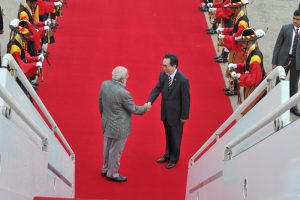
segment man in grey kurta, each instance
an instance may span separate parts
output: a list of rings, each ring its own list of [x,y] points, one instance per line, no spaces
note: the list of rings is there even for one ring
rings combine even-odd
[[[107,80],[102,83],[100,91],[99,103],[99,107],[102,119],[102,127],[104,135],[104,157],[103,166],[101,174],[102,176],[106,176],[107,180],[119,182],[124,182],[128,180],[125,176],[121,176],[118,172],[120,164],[120,160],[124,146],[125,146],[126,140],[130,133],[131,129],[131,114],[138,114],[143,115],[147,110],[147,103],[143,106],[136,106],[129,92],[125,88],[128,77],[128,72],[126,68],[121,66],[117,66],[112,72],[112,81]]]

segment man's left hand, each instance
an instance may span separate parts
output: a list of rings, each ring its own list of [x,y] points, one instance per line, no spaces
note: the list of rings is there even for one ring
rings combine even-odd
[[[184,123],[188,120],[182,119],[179,120],[183,123]]]

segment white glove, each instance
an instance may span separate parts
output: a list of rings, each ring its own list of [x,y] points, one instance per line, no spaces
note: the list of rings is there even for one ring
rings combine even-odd
[[[52,20],[48,19],[46,21],[45,19],[44,25],[49,26],[51,25],[51,21]]]
[[[62,7],[62,3],[60,2],[54,2],[54,6]]]
[[[212,8],[213,7],[213,3],[207,3],[207,7]]]
[[[225,37],[225,35],[219,34],[218,37],[220,39],[224,39]]]
[[[248,4],[249,2],[249,0],[242,0],[240,1],[244,4]]]
[[[45,55],[41,54],[38,56],[39,61],[42,62],[44,61],[44,56]]]
[[[240,77],[240,73],[232,72],[231,73],[231,77],[235,79],[239,79]]]
[[[217,9],[218,8],[209,8],[209,12],[215,12]]]
[[[11,21],[9,25],[9,27],[13,30],[17,28],[20,22],[20,20],[19,19],[15,19]]]
[[[231,63],[228,65],[228,67],[231,71],[232,70],[237,68],[237,64]]]
[[[36,67],[40,68],[38,69],[42,68],[42,62],[38,61],[40,62],[36,62]]]
[[[44,30],[46,31],[50,29],[50,27],[48,26],[44,26]]]
[[[261,29],[257,29],[256,31],[255,29],[255,33],[257,37],[261,37],[265,36],[265,32]]]
[[[219,27],[215,30],[218,32],[223,32],[224,30],[224,28],[220,27]]]

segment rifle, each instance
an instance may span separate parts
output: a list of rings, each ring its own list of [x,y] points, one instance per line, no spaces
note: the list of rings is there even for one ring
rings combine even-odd
[[[49,67],[50,65],[51,67],[51,64],[48,58],[49,57],[48,52],[46,52],[42,51],[42,53]]]
[[[41,78],[41,81],[44,82],[43,69],[42,68],[38,68],[38,74]]]
[[[49,67],[50,65],[51,67],[51,64],[48,58],[49,57],[44,55],[46,61]]]
[[[68,8],[67,0],[63,0],[62,4],[63,2],[63,6],[67,6],[65,7]]]

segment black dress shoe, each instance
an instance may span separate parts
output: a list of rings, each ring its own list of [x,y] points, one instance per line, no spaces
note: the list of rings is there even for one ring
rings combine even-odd
[[[231,90],[227,87],[224,87],[224,91],[226,92]]]
[[[237,91],[227,91],[226,90],[225,95],[230,96],[232,96],[237,95]]]
[[[163,157],[160,158],[155,162],[160,163],[168,162],[169,160],[169,158]]]
[[[221,57],[220,59],[216,59],[215,62],[221,63],[225,63],[229,61],[227,60],[229,59]]]
[[[222,58],[222,54],[218,56],[216,56],[215,55],[214,60],[218,60]]]
[[[294,107],[289,110],[295,115],[298,116],[300,116],[300,111],[298,110],[299,109]]]
[[[106,176],[107,174],[107,172],[101,172],[101,176]]]
[[[124,176],[119,175],[118,177],[107,177],[105,178],[109,181],[120,182],[126,182],[127,180],[128,179]]]
[[[171,162],[173,161],[169,162],[167,166],[166,165],[166,169],[170,169],[176,166],[176,162]]]
[[[199,7],[200,11],[204,12],[208,12],[209,8],[205,6],[201,7]]]
[[[206,32],[209,34],[217,34],[217,31],[212,29],[211,29]]]

